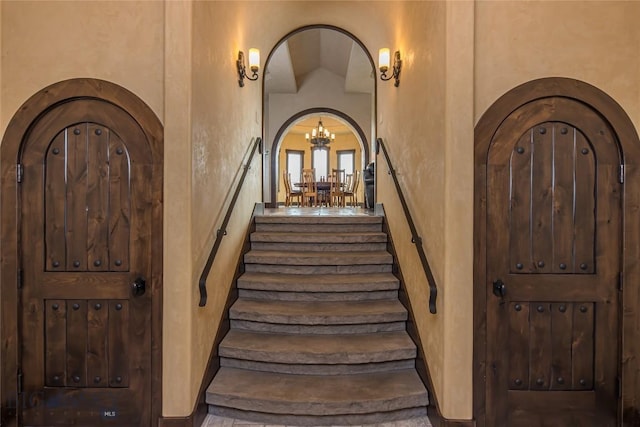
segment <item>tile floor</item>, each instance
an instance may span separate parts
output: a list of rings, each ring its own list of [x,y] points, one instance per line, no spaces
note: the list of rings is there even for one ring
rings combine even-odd
[[[375,215],[374,211],[366,209],[349,207],[345,208],[309,207],[302,208],[298,207],[290,207],[288,208],[281,207],[273,209],[264,209],[264,215],[285,215],[296,216],[319,215]],[[291,426],[268,424],[262,424],[255,422],[221,417],[213,415],[208,415],[205,419],[201,427],[296,427]],[[426,416],[407,420],[358,426],[350,426],[353,427],[433,427]],[[341,426],[331,426],[334,427],[343,427]]]
[[[208,415],[205,419],[201,427],[294,427],[296,426],[291,426],[267,424],[262,424],[254,422],[220,417],[213,415]],[[375,424],[370,424],[359,426],[350,426],[353,427],[433,427],[426,416],[407,420]],[[334,427],[342,427],[340,426],[331,426]]]

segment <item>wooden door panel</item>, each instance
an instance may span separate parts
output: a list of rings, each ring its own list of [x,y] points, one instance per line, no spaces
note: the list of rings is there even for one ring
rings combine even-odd
[[[552,133],[547,131],[550,124],[537,126],[530,130],[532,137],[532,147],[530,151],[532,155],[531,194],[530,236],[529,241],[531,248],[531,260],[536,272],[543,273],[549,272],[553,264],[549,258],[553,253],[553,217],[552,213],[553,199],[553,169],[549,167],[553,162],[554,148],[548,136]]]
[[[494,135],[487,158],[487,289],[487,327],[486,424],[493,426],[544,426],[550,418],[556,426],[587,425],[596,418],[599,426],[615,425],[616,417],[616,378],[618,366],[618,283],[621,247],[621,193],[617,175],[620,157],[615,137],[600,116],[582,104],[564,98],[551,98],[524,105],[507,117]],[[504,282],[504,292],[494,287]]]
[[[103,387],[107,386],[124,387],[128,384],[128,367],[125,363],[128,359],[128,309],[126,300],[45,300],[46,329],[45,333],[46,369],[46,386],[51,387]]]
[[[590,427],[612,425],[607,419],[596,410],[598,406],[595,396],[589,392],[573,392],[569,393],[558,391],[529,391],[525,392],[509,391],[507,401],[509,410],[508,415],[509,423],[503,425],[507,427]],[[558,406],[563,407],[563,411],[559,413],[553,413],[551,409]]]
[[[594,210],[595,205],[594,156],[583,134],[578,130],[564,123],[550,122],[532,128],[522,136],[514,146],[510,162],[510,241],[511,273],[553,273],[557,274],[591,273],[595,270],[594,251],[594,237],[595,233]]]
[[[87,337],[87,374],[88,384],[92,387],[105,387],[108,385],[109,371],[109,367],[108,363],[109,359],[109,348],[116,345],[108,339],[109,335],[110,327],[109,321],[110,317],[109,300],[88,300],[87,305],[88,309],[87,314],[87,324],[88,330]]]
[[[573,335],[573,312],[574,304],[558,303],[552,303],[550,306],[552,331],[552,357],[550,390],[571,390],[576,388],[572,385],[573,379],[573,368],[574,358],[587,357],[583,353],[574,351],[573,346],[575,342]],[[590,349],[591,353],[594,349]]]
[[[45,158],[46,175],[44,184],[47,189],[45,196],[45,236],[47,251],[47,271],[127,271],[129,266],[130,210],[130,169],[129,158],[122,140],[107,128],[93,123],[83,123],[67,127],[56,136]]]
[[[25,425],[150,426],[151,390],[151,293],[135,297],[130,286],[138,278],[151,281],[151,251],[152,196],[147,187],[153,180],[153,166],[145,135],[128,114],[111,104],[95,100],[80,100],[64,104],[47,113],[30,132],[21,161],[24,166],[21,207],[24,275],[22,306],[22,358],[25,396],[22,414]]]
[[[507,387],[511,390],[585,390],[593,388],[594,330],[593,304],[588,303],[540,302],[524,302],[510,302],[509,313],[510,332],[508,344],[509,350],[509,371]]]
[[[109,142],[109,160],[110,164],[109,173],[109,206],[108,239],[110,259],[109,267],[111,271],[129,271],[129,248],[131,209],[130,201],[131,197],[130,178],[130,159],[125,145],[118,135],[112,133]]]

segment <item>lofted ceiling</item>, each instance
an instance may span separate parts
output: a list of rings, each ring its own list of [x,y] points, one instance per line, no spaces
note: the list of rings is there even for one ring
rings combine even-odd
[[[338,31],[321,28],[316,28],[298,32],[281,43],[272,54],[265,68],[265,95],[281,93],[286,94],[295,94],[313,72],[319,69],[323,69],[338,77],[344,81],[343,89],[345,94],[356,93],[372,93],[374,86],[369,78],[363,78],[363,76],[371,77],[373,72],[370,60],[359,44],[346,35]],[[291,128],[289,132],[300,133],[308,132],[316,125],[321,115],[315,115],[299,122]],[[324,125],[336,134],[352,132],[342,121],[326,116],[322,118]]]

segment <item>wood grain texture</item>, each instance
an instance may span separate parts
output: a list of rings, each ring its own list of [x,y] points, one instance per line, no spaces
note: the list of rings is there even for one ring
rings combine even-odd
[[[94,123],[89,123],[87,127],[87,191],[86,195],[87,217],[87,243],[86,241],[88,269],[92,271],[109,271],[109,240],[108,229],[110,213],[110,202],[111,196],[109,182],[110,169],[109,154],[109,141],[110,129]]]
[[[483,373],[492,371],[486,357],[487,341],[477,337],[486,337],[489,326],[484,320],[491,294],[487,294],[487,249],[484,245],[488,236],[495,240],[491,232],[484,226],[491,203],[487,203],[487,189],[491,184],[486,167],[495,167],[487,155],[489,146],[498,133],[499,128],[510,121],[505,119],[521,106],[536,100],[542,100],[551,107],[555,101],[548,101],[556,95],[568,100],[576,100],[607,118],[606,127],[597,129],[603,121],[589,120],[585,131],[592,144],[598,139],[607,138],[624,151],[626,177],[624,189],[624,224],[615,219],[611,211],[604,210],[596,203],[598,223],[597,227],[608,226],[607,221],[613,219],[614,223],[609,230],[624,229],[624,251],[621,255],[625,282],[631,277],[639,278],[637,266],[631,266],[631,259],[638,256],[637,238],[629,234],[638,229],[638,199],[629,193],[631,188],[638,188],[638,181],[631,183],[629,179],[629,170],[638,177],[638,137],[627,115],[613,100],[593,86],[572,79],[548,78],[527,83],[507,93],[490,108],[477,125],[475,131],[476,148],[475,153],[475,192],[474,284],[474,322],[476,333],[474,340],[474,415],[479,425],[493,425],[487,420],[486,408],[492,406],[484,392],[486,383]],[[632,337],[630,320],[636,328],[639,324],[637,310],[638,294],[634,289],[631,302],[626,288],[623,296],[624,316],[622,336],[618,334],[613,313],[617,298],[614,285],[612,289],[600,292],[593,296],[600,301],[601,307],[595,311],[602,312],[606,325],[595,329],[598,336]],[[637,405],[639,389],[637,379],[628,376],[637,371],[639,346],[624,339],[623,354],[607,360],[605,356],[596,357],[595,366],[604,371],[597,375],[611,375],[611,368],[601,368],[606,365],[616,365],[615,359],[622,360],[623,387],[624,395],[622,404],[630,421],[634,416],[633,405]],[[596,239],[591,245],[596,272],[606,252],[619,253],[615,247],[603,245]],[[560,298],[573,294],[557,287],[561,280],[552,279],[549,286],[543,285],[552,304]],[[597,166],[599,176],[608,175],[620,158],[605,155],[601,164]],[[610,204],[621,191],[621,186],[616,190],[606,184],[597,191],[613,193],[613,198],[599,204]],[[532,279],[525,287],[512,290],[512,297],[518,296],[538,286]],[[558,240],[554,242],[553,269],[559,269],[559,259],[555,254],[564,252]],[[613,267],[606,266],[602,275],[608,283],[615,284]],[[603,425],[607,425],[612,415],[600,406],[597,411],[600,417],[603,413]],[[526,123],[526,116],[520,114],[514,122]],[[611,394],[609,387],[603,383],[598,383],[601,387]],[[587,279],[577,262],[578,273]],[[567,181],[567,177],[560,174],[557,178]],[[629,217],[629,212],[636,212],[636,218]],[[561,290],[560,295],[553,296],[554,290]],[[562,223],[564,217],[559,213],[558,221]],[[609,348],[616,348],[615,340]],[[513,258],[508,262],[513,269]],[[565,183],[555,189],[566,187]],[[556,121],[564,122],[565,117]],[[578,150],[576,156],[583,155]],[[608,177],[605,182],[613,182]]]
[[[0,356],[2,367],[1,385],[2,425],[15,425],[18,414],[15,408],[22,407],[33,416],[34,425],[45,423],[44,412],[37,408],[43,401],[54,399],[62,408],[66,405],[76,406],[83,398],[75,392],[49,390],[42,394],[26,394],[19,397],[16,392],[16,374],[19,360],[30,359],[37,360],[36,354],[45,355],[45,345],[23,346],[30,349],[26,352],[18,352],[20,336],[18,326],[22,323],[22,330],[45,330],[45,307],[43,302],[25,301],[23,313],[18,312],[16,285],[18,276],[20,235],[33,237],[33,248],[47,260],[47,268],[51,268],[62,247],[59,244],[53,255],[45,254],[44,248],[54,248],[49,243],[45,244],[45,234],[24,224],[21,218],[28,217],[33,213],[51,218],[55,231],[48,239],[51,244],[58,233],[70,231],[61,228],[58,214],[64,205],[60,204],[45,214],[45,207],[49,202],[41,203],[30,196],[35,176],[26,174],[19,193],[16,181],[16,164],[28,149],[20,143],[29,128],[31,135],[40,145],[40,152],[52,154],[55,145],[48,146],[65,127],[69,110],[84,111],[75,123],[92,122],[86,118],[97,111],[87,107],[92,103],[101,102],[113,111],[128,111],[130,120],[123,134],[137,133],[142,144],[134,152],[149,159],[153,174],[146,184],[146,190],[152,202],[147,204],[150,210],[148,240],[150,249],[145,254],[156,257],[148,272],[149,318],[153,317],[154,328],[148,328],[149,350],[153,363],[150,367],[150,385],[140,389],[151,396],[149,410],[117,414],[139,420],[159,419],[162,405],[161,392],[162,370],[161,365],[162,226],[162,126],[151,110],[131,92],[108,82],[94,79],[73,79],[49,86],[36,94],[20,108],[9,124],[0,149],[0,165],[2,173],[1,209],[0,213],[2,232],[0,295],[2,319],[0,331],[3,343]],[[98,166],[92,180],[97,180],[91,190],[102,199],[104,186],[104,169]],[[104,208],[92,212],[93,229],[100,235],[105,228]],[[62,287],[43,283],[39,287],[43,298],[54,300]],[[49,424],[53,418],[60,426],[69,421],[71,413],[57,410],[48,412]],[[76,299],[87,301],[91,298],[86,286],[77,287]],[[113,128],[118,116],[107,112],[102,118],[106,127]],[[75,182],[82,182],[82,169],[72,158],[72,163]],[[91,325],[97,320],[87,313],[83,320],[89,338]],[[87,425],[91,423],[90,418],[73,411],[77,423]],[[28,269],[23,276],[26,283],[34,283],[33,269]],[[94,157],[96,163],[104,165],[106,150]],[[24,375],[25,388],[33,385],[34,375]],[[61,256],[60,265],[66,269],[70,261]],[[113,288],[108,294],[116,298],[121,291]],[[73,241],[79,243],[76,230],[70,230]],[[57,129],[54,135],[47,137],[45,129]],[[80,208],[72,208],[73,215],[82,215]],[[82,245],[84,252],[88,254],[86,237]],[[17,215],[16,206],[22,207],[22,215]],[[128,292],[128,279],[121,290]],[[54,170],[55,161],[49,160],[52,166],[48,170]],[[127,401],[120,401],[120,405],[127,406]],[[75,195],[82,190],[74,187]],[[119,271],[129,270],[127,266]]]
[[[109,310],[108,301],[104,300],[89,300],[87,304],[87,384],[91,387],[106,387],[108,384],[108,373],[109,317]]]

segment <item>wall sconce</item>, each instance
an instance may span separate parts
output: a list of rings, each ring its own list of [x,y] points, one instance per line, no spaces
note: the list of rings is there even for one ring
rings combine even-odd
[[[397,87],[399,86],[399,77],[400,75],[402,62],[399,51],[395,51],[394,57],[393,70],[393,74],[387,77],[387,72],[390,66],[390,50],[387,48],[383,48],[379,50],[379,68],[381,73],[380,77],[382,81],[387,81],[394,77],[395,81],[394,86]]]
[[[249,66],[252,76],[248,76],[246,72],[246,67],[245,62],[244,55],[243,51],[239,51],[238,56],[237,62],[238,82],[240,87],[244,87],[244,79],[246,78],[249,80],[253,81],[257,80],[260,61],[260,57],[259,50],[252,47],[249,51]]]

